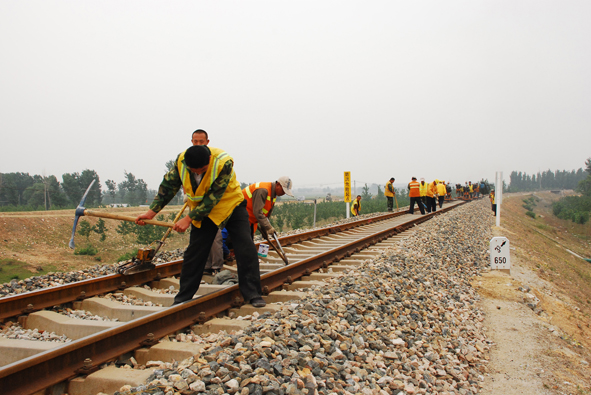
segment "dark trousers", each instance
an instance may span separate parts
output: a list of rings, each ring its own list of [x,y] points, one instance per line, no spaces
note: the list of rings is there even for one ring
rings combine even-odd
[[[445,196],[444,198],[444,196],[440,196],[438,197],[439,203],[439,207],[442,208]]]
[[[412,214],[414,213],[414,209],[415,201],[419,207],[421,214],[425,214],[425,210],[422,204],[421,198],[419,197],[410,197],[410,200],[409,213]]]
[[[495,217],[496,215],[496,204],[492,204],[492,210],[494,214]]]
[[[387,197],[387,205],[388,211],[393,211],[394,198],[392,197]]]
[[[232,240],[236,258],[240,292],[247,303],[252,299],[262,295],[258,256],[257,251],[250,234],[249,218],[246,208],[246,201],[243,201],[233,212],[225,226]],[[174,300],[174,305],[192,299],[199,287],[210,250],[219,229],[207,216],[201,223],[200,229],[191,224],[191,229],[189,245],[184,254],[180,280],[180,289]]]
[[[428,203],[427,196],[421,196],[421,201],[423,204],[425,208],[427,213],[429,213],[431,212],[431,208],[429,204]]]
[[[428,211],[431,212],[436,212],[437,206],[436,200],[435,197],[431,197],[427,196],[427,203]]]

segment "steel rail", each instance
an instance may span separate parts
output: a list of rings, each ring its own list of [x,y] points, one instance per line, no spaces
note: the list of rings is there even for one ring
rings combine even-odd
[[[239,307],[243,302],[237,284],[221,290],[186,302],[121,325],[69,343],[0,368],[0,387],[5,395],[34,393],[81,374],[90,374],[102,364],[113,360],[121,355],[139,348],[156,344],[160,338],[198,323],[203,323],[209,318],[234,307]],[[260,277],[265,294],[315,270],[351,255],[354,251],[358,251],[420,223],[463,204],[463,202],[385,230],[380,231],[347,244],[265,274]]]
[[[112,274],[62,285],[42,289],[11,296],[0,298],[0,320],[25,314],[62,304],[120,290],[129,287],[139,285],[169,277],[180,275],[183,259],[156,265],[154,269],[130,275]],[[279,240],[283,246],[287,246],[327,235],[334,234],[371,223],[388,219],[405,214],[405,212],[398,212],[346,223],[334,226],[282,237]]]

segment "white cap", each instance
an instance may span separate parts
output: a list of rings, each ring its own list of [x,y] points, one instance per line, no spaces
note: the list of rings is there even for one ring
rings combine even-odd
[[[283,176],[279,178],[278,177],[277,182],[279,182],[282,187],[283,191],[289,196],[294,197],[294,196],[291,190],[292,188],[292,183],[291,179],[287,176]]]

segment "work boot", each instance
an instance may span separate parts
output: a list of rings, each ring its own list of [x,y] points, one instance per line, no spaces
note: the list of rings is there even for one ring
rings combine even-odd
[[[259,296],[260,297],[256,297],[250,300],[250,303],[253,307],[258,308],[265,307],[266,305],[266,303],[263,298]]]

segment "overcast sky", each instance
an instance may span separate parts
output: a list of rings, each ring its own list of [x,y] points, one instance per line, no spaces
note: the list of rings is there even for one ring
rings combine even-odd
[[[455,183],[486,178],[493,182],[496,171],[503,171],[507,180],[512,169],[532,173],[549,169],[579,169],[591,155],[591,2],[585,1],[239,1],[0,1],[0,171],[55,175],[92,169],[98,173],[103,186],[106,179],[122,182],[125,170],[144,180],[152,190],[158,188],[167,162],[189,146],[192,131],[200,127],[210,132],[210,146],[222,148],[234,157],[236,173],[240,182],[272,181],[283,175],[291,176],[295,187],[342,186],[344,171],[350,171],[357,184],[385,183],[393,175],[397,183],[408,182],[411,176],[449,180]]]

